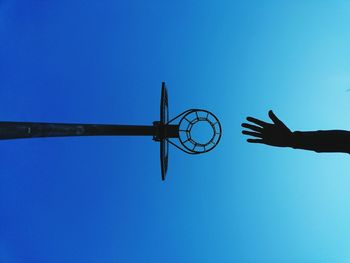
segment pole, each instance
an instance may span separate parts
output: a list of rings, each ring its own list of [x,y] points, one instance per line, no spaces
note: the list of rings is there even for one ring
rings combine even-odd
[[[178,125],[162,125],[158,122],[154,122],[154,126],[148,125],[116,125],[94,124],[77,124],[55,123],[22,122],[0,122],[0,140],[11,139],[27,138],[50,137],[81,136],[153,136],[156,140],[160,137],[164,137],[171,138],[178,137]],[[167,132],[169,129],[171,132]]]

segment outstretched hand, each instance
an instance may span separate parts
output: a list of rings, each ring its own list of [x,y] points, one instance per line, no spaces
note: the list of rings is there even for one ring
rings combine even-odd
[[[273,146],[286,147],[291,146],[292,142],[292,133],[290,129],[280,120],[277,117],[271,109],[268,114],[273,123],[268,123],[252,117],[247,117],[247,120],[254,124],[244,123],[241,126],[250,130],[243,130],[242,133],[246,135],[254,136],[254,139],[246,139],[250,143],[260,143],[269,145]]]

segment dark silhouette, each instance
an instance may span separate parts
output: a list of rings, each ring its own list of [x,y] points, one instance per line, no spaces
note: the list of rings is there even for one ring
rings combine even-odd
[[[77,124],[55,123],[23,122],[0,122],[0,140],[28,138],[51,137],[80,136],[153,136],[153,140],[160,143],[160,153],[162,180],[165,180],[168,164],[168,149],[169,143],[175,146],[179,149],[190,154],[198,154],[207,152],[211,150],[217,145],[220,140],[222,131],[220,123],[216,116],[209,111],[197,109],[190,109],[169,120],[167,91],[165,83],[163,81],[162,88],[160,110],[160,121],[153,121],[153,125],[116,125],[94,124]],[[197,123],[203,121],[209,123],[213,131],[213,137],[206,143],[199,143],[192,137],[191,132],[193,126]],[[180,145],[170,140],[176,138],[180,143]],[[172,124],[175,120],[179,120],[177,124]]]
[[[246,139],[250,143],[259,143],[279,147],[291,147],[297,149],[311,150],[317,152],[339,152],[350,153],[350,131],[340,130],[329,130],[307,131],[295,131],[293,132],[270,110],[268,114],[273,123],[268,123],[252,117],[247,117],[247,120],[253,124],[243,123],[241,126],[250,130],[242,130],[242,134],[253,136],[255,139]]]
[[[93,124],[76,124],[54,123],[17,122],[0,122],[0,139],[12,139],[27,138],[50,137],[81,136],[120,136],[124,135],[133,136],[154,136],[155,140],[166,137],[169,138],[176,138],[179,136],[178,125],[169,125],[165,128],[160,122],[156,122],[153,126],[149,125],[115,125]]]

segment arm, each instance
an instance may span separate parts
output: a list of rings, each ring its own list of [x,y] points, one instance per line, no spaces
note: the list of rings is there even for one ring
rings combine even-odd
[[[319,130],[321,131],[308,132],[304,132],[296,131],[292,133],[292,142],[291,147],[298,149],[312,150],[316,152],[339,152],[350,153],[350,132],[342,130]]]
[[[273,146],[282,147],[291,147],[297,149],[311,150],[317,152],[341,152],[350,153],[350,131],[338,130],[312,131],[304,132],[298,131],[292,132],[282,121],[278,119],[272,111],[269,111],[269,116],[273,122],[272,124],[250,117],[246,119],[253,124],[243,123],[241,126],[250,130],[243,130],[241,133],[255,137],[254,139],[248,139],[248,143],[260,143]]]

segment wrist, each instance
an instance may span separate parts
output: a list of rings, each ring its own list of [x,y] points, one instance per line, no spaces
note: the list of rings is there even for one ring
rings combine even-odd
[[[296,148],[297,148],[297,141],[298,133],[300,132],[296,131],[295,132],[291,132],[289,136],[288,143],[287,147]]]

